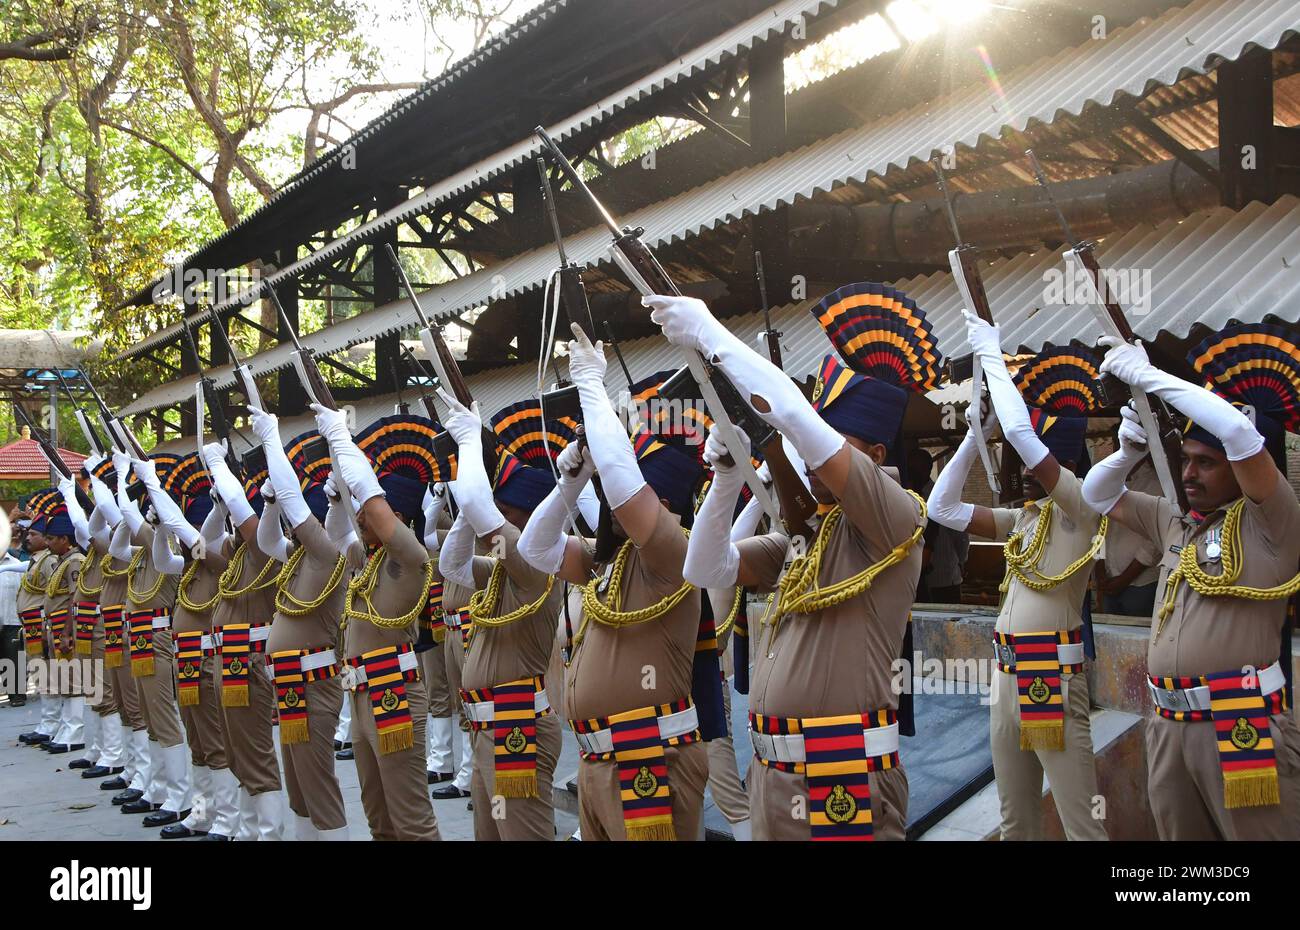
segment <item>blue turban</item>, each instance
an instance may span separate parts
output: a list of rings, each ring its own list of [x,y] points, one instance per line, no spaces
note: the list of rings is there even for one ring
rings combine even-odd
[[[511,454],[499,470],[494,491],[494,497],[503,504],[530,512],[536,509],[555,487],[555,477],[549,469],[539,468],[526,465],[515,456]]]
[[[74,534],[74,528],[65,506],[50,516],[45,522],[43,533],[49,536],[61,536],[73,538]]]
[[[695,492],[704,475],[705,471],[698,458],[673,445],[667,443],[640,427],[631,439],[642,475],[657,496],[668,503],[669,509],[680,517],[687,518],[693,514]]]
[[[303,492],[303,496],[313,516],[323,524],[328,510],[328,499],[325,493],[323,482],[312,482]]]
[[[827,354],[819,369],[811,405],[836,432],[873,444],[883,444],[888,452],[892,452],[897,444],[909,400],[909,391],[895,384],[859,374],[839,363],[834,356]]]
[[[1266,449],[1279,469],[1285,475],[1287,470],[1287,458],[1285,444],[1285,429],[1278,421],[1257,411],[1254,418],[1255,427],[1264,439]],[[1220,439],[1194,422],[1189,421],[1183,439],[1198,441],[1221,452],[1226,452]]]
[[[189,523],[196,528],[200,528],[213,508],[214,503],[209,492],[186,496],[184,506],[184,516]]]
[[[1075,462],[1077,473],[1081,474],[1086,471],[1087,461],[1085,438],[1088,421],[1087,417],[1058,416],[1049,414],[1038,408],[1030,408],[1030,419],[1035,432],[1047,447],[1050,453],[1061,463],[1068,462]]]

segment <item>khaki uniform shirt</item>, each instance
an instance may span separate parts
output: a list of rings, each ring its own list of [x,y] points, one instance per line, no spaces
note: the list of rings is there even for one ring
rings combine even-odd
[[[462,673],[462,689],[476,690],[535,676],[544,676],[548,668],[554,642],[557,619],[562,606],[562,583],[556,578],[549,593],[539,608],[530,615],[502,627],[475,626]],[[507,521],[496,531],[504,547],[503,563],[505,578],[502,584],[500,602],[493,614],[500,616],[539,599],[552,577],[535,569],[524,560],[518,551],[519,529]],[[474,573],[480,589],[486,589],[495,559],[478,556],[474,560]]]
[[[54,565],[57,561],[49,550],[44,550],[33,557],[23,577],[26,582],[40,589],[40,593],[29,592],[25,586],[20,586],[16,598],[17,610],[20,614],[35,607],[44,608],[45,599],[44,592]]]
[[[701,592],[693,587],[680,604],[654,621],[613,628],[592,620],[586,622],[582,641],[571,658],[566,677],[566,708],[572,719],[596,718],[644,707],[678,701],[691,696],[693,663],[701,615]],[[628,613],[651,605],[681,589],[687,542],[678,517],[661,507],[657,523],[649,541],[642,547],[633,546],[623,574],[620,610]],[[607,593],[598,586],[603,602]]]
[[[1092,574],[1091,561],[1058,586],[1041,592],[1029,589],[1013,577],[1004,598],[996,625],[997,632],[1014,634],[1074,630],[1082,625],[1082,605]],[[1087,551],[1098,529],[1100,516],[1086,506],[1082,496],[1082,481],[1072,472],[1061,468],[1058,481],[1050,496],[1054,503],[1051,527],[1037,568],[1044,574],[1057,575]],[[1037,503],[1031,502],[1020,508],[994,508],[993,512],[997,533],[996,540],[1004,542],[1012,532],[1022,532],[1022,548],[1032,537],[1042,510]]]
[[[124,574],[110,578],[105,576],[103,586],[99,598],[101,608],[121,607],[125,610],[126,594],[126,578]],[[120,559],[110,557],[110,567],[116,572],[125,572],[128,562]],[[98,560],[102,566],[104,557],[99,555]]]
[[[76,587],[84,556],[79,550],[73,547],[61,557],[52,557],[47,563],[47,584],[61,566],[65,566],[59,586],[61,592],[53,597],[47,595],[44,599],[43,605],[47,621],[51,618],[54,612],[60,610],[68,611],[62,628],[50,627],[50,634],[55,643],[65,630],[70,634],[74,633]]]
[[[141,595],[151,590],[158,581],[161,574],[153,561],[151,549],[155,528],[146,522],[132,540],[133,544],[143,547],[145,555],[133,575],[129,578],[126,611],[164,608],[171,612],[173,608],[179,576],[173,575],[164,576],[156,594],[137,604],[132,598],[131,591]]]
[[[261,590],[250,591],[238,597],[221,599],[213,610],[212,623],[214,627],[240,623],[263,624],[271,622],[277,588],[273,584]],[[240,578],[234,584],[235,589],[241,590],[251,585],[271,559],[254,543],[249,543],[245,547]],[[220,549],[221,554],[228,562],[233,559],[242,540],[235,536],[227,536]],[[270,570],[274,573],[279,568],[278,564]]]
[[[924,545],[918,539],[902,562],[879,574],[870,588],[852,599],[814,615],[789,614],[776,625],[751,625],[751,637],[757,637],[750,695],[750,706],[755,713],[801,718],[848,714],[898,708],[898,697],[893,687],[893,663],[899,656],[920,573]],[[924,524],[917,501],[898,483],[896,470],[879,467],[865,454],[851,447],[853,459],[841,505],[844,513],[829,540],[818,579],[822,586],[848,578],[880,561]],[[743,560],[757,572],[766,590],[777,587],[786,554],[787,540],[783,534],[771,533],[737,543]]]
[[[1149,673],[1156,676],[1196,676],[1253,666],[1262,669],[1277,660],[1288,601],[1200,596],[1182,580],[1173,610],[1161,631],[1159,618],[1153,619],[1148,651]],[[1288,482],[1280,477],[1273,493],[1259,504],[1246,499],[1240,525],[1240,585],[1261,588],[1278,586],[1295,576],[1300,558],[1300,503]],[[1222,561],[1207,554],[1207,539],[1222,527],[1227,507],[1209,514],[1201,524],[1179,514],[1176,507],[1164,498],[1131,491],[1126,497],[1144,536],[1160,543],[1163,553],[1156,596],[1157,609],[1163,601],[1167,576],[1176,568],[1183,545],[1197,546],[1197,561],[1208,575],[1222,574]]]
[[[353,573],[363,565],[362,547],[356,545],[343,554],[347,560],[342,577],[333,591],[319,606],[304,616],[288,616],[276,610],[267,647],[269,653],[300,649],[338,648],[339,628],[349,581]],[[306,550],[284,589],[300,601],[309,602],[316,600],[335,571],[340,555],[339,549],[332,543],[318,520],[310,517],[294,530],[295,543]]]
[[[429,559],[428,550],[409,527],[398,524],[392,538],[383,546],[386,553],[371,599],[373,609],[381,617],[396,618],[408,613],[416,603],[427,604],[428,590],[426,583],[425,566]],[[386,646],[401,645],[414,645],[418,632],[418,613],[409,625],[399,628],[384,628],[354,617],[347,620],[346,657],[353,658]],[[353,610],[367,610],[364,602],[359,595],[354,598]],[[363,548],[357,543],[349,557],[358,560],[362,558]]]

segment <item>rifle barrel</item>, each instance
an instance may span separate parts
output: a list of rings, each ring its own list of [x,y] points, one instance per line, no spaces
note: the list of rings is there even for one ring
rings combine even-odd
[[[945,204],[947,214],[953,233],[955,245],[959,247],[963,244],[955,211],[955,206],[948,187],[940,161],[936,160],[930,163],[937,176],[938,182]]]
[[[614,352],[623,371],[626,380],[630,389],[634,382],[609,321],[605,319],[604,324],[605,333],[610,345]]]
[[[1038,183],[1042,188],[1056,213],[1070,245],[1074,247],[1079,246],[1079,241],[1075,236],[1059,204],[1056,200],[1042,170],[1041,166],[1032,149],[1027,149],[1026,153]]]
[[[539,173],[543,198],[553,231],[553,235],[559,255],[561,267],[567,267],[568,263],[552,188],[546,168],[545,159],[539,155],[536,160]]]
[[[286,312],[273,287],[266,287],[266,294],[275,306],[277,313],[282,325],[289,335],[297,352],[302,352],[304,348],[300,341],[295,328],[290,322]]]
[[[419,303],[417,296],[409,279],[401,265],[396,252],[390,243],[385,243],[386,252],[398,278],[404,292],[414,308],[422,328],[429,328],[431,323]]]
[[[553,159],[576,189],[581,190],[597,209],[603,221],[616,238],[623,235],[623,231],[616,221],[590,189],[574,167],[542,126],[537,126],[534,131],[550,153]]]

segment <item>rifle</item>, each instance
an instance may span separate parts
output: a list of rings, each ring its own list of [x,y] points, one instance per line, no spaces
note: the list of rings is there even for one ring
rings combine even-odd
[[[1111,295],[1095,253],[1096,243],[1076,238],[1059,205],[1054,198],[1038,161],[1032,150],[1026,150],[1027,155],[1038,183],[1056,212],[1070,248],[1064,252],[1066,264],[1083,271],[1093,299],[1093,311],[1104,332],[1130,344],[1138,341],[1123,310]],[[1182,513],[1188,512],[1189,505],[1176,464],[1181,461],[1182,433],[1173,415],[1159,397],[1141,392],[1132,392],[1132,402],[1149,440],[1148,449],[1165,497],[1176,502]]]
[[[740,441],[737,425],[751,436],[769,436],[768,443],[762,447],[775,481],[781,461],[802,490],[802,485],[785,456],[779,438],[752,409],[721,371],[713,369],[697,351],[682,349],[686,362],[715,421],[714,426],[744,479],[774,523],[781,520],[780,510],[757,475],[751,462],[749,452]],[[682,294],[641,238],[643,230],[621,227],[589,188],[543,127],[539,126],[534,130],[556,164],[596,210],[613,237],[611,257],[634,287],[645,296],[657,294],[676,295]],[[775,483],[784,503],[786,497],[782,492],[785,481]],[[793,520],[797,509],[792,506],[787,510]],[[725,392],[728,404],[721,398]]]
[[[553,192],[544,159],[538,156],[536,163],[539,174],[541,191],[551,225],[554,240],[559,256],[560,264],[557,270],[560,302],[569,321],[574,323],[579,315],[585,316],[587,323],[585,330],[589,340],[595,342],[596,326],[579,266],[568,259],[565,249]],[[539,391],[542,408],[555,417],[581,418],[581,406],[576,388],[560,377],[556,370],[556,387],[550,392],[541,392],[541,373],[539,365]],[[541,348],[542,352],[551,352],[554,335],[554,320],[549,337]],[[545,332],[547,308],[543,306],[543,336]],[[586,445],[585,432],[580,432],[579,443]]]
[[[242,476],[242,469],[230,443],[230,428],[220,396],[213,381],[204,371],[196,342],[190,330],[188,320],[183,317],[181,321],[187,344],[199,377],[196,393],[196,439],[198,455],[202,461],[204,410],[205,405],[211,419],[213,431],[217,438],[225,443],[227,464],[233,475]],[[220,329],[219,321],[214,320],[213,328]]]
[[[440,327],[425,315],[411,283],[390,243],[385,243],[385,250],[407,298],[414,309],[419,321],[419,334],[439,384],[449,389],[457,401],[468,409],[473,404],[473,398],[456,361],[445,341]],[[482,450],[485,469],[490,483],[497,467],[497,437],[485,423],[482,429]],[[445,430],[434,438],[435,453],[441,457],[453,451],[454,443]],[[430,396],[425,395],[424,401],[431,420],[438,422]]]
[[[72,478],[72,473],[60,456],[47,435],[42,432],[34,423],[20,404],[14,403],[14,410],[19,419],[28,426],[33,438],[37,441],[40,450],[52,469],[56,471],[65,479]]]
[[[241,359],[229,338],[221,321],[214,310],[210,308],[201,315],[211,315],[211,330],[219,335],[232,365],[235,382],[249,405],[265,410],[253,376],[245,361]],[[283,314],[277,299],[276,304]]]
[[[143,461],[149,458],[134,435],[108,407],[90,380],[84,369],[79,367],[78,372],[90,390],[98,408],[106,431],[114,446],[132,458]]]
[[[69,385],[60,372],[56,367],[55,373],[61,385],[74,406],[74,414],[85,437],[89,446],[95,454],[101,457],[106,457],[110,456],[110,451],[98,434],[94,430],[93,426],[78,402]]]
[[[279,299],[273,288],[268,287],[265,292],[275,307],[281,323],[293,342],[292,363],[300,382],[307,394],[310,402],[334,411],[339,408],[321,374],[315,359],[314,351],[302,344]]]
[[[754,254],[755,274],[765,326],[763,334],[767,347],[770,360],[779,368],[784,369],[780,344],[781,333],[773,328],[769,305],[761,251],[755,250]]]
[[[1023,499],[1023,488],[1019,469],[1009,443],[1004,443],[1001,477],[995,467],[988,437],[984,435],[983,411],[988,394],[985,386],[981,359],[972,355],[972,386],[970,404],[974,407],[975,415],[969,418],[970,428],[976,439],[978,452],[991,490],[1003,503]],[[990,326],[996,326],[978,265],[978,248],[962,240],[957,220],[954,205],[940,162],[931,162],[944,198],[955,246],[948,254],[953,275],[965,304]]]

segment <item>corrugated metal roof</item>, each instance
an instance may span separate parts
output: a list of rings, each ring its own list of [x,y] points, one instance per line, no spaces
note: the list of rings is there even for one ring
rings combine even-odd
[[[641,80],[547,129],[558,143],[655,93],[706,70],[746,50],[772,34],[785,32],[792,24],[817,15],[824,9],[836,7],[841,0],[783,0],[665,65]],[[508,172],[541,153],[540,144],[531,136],[445,179],[290,265],[261,280],[274,286],[356,247],[366,238],[444,204],[495,177]],[[150,335],[123,352],[118,360],[132,358],[174,337],[181,331],[178,323]],[[216,305],[219,312],[239,304],[254,289],[248,289]],[[275,202],[274,198],[223,236],[241,227]],[[416,103],[414,98],[400,107],[403,111]]]
[[[1197,323],[1217,331],[1232,321],[1257,322],[1272,314],[1291,322],[1300,322],[1300,199],[1287,195],[1270,206],[1253,202],[1241,211],[1219,208],[1155,227],[1144,225],[1100,243],[1097,254],[1102,267],[1136,274],[1140,290],[1126,303],[1133,315],[1149,302],[1146,312],[1131,319],[1138,336],[1152,341],[1161,331],[1184,339]],[[1045,250],[995,262],[982,273],[1008,351],[1037,352],[1045,343],[1064,344],[1074,340],[1093,345],[1101,332],[1087,308],[1068,301],[1071,292],[1062,288],[1063,301],[1047,300],[1052,275],[1064,269],[1060,254]],[[892,282],[924,308],[944,355],[959,356],[968,353],[960,298],[950,273],[942,272]],[[810,299],[773,310],[776,327],[783,331],[783,355],[790,373],[809,373],[832,346],[809,311],[823,295],[813,294]],[[467,376],[467,381],[486,412],[535,392],[535,361]],[[679,365],[677,351],[659,337],[646,337],[621,346],[635,376]],[[192,398],[194,388],[173,382],[142,397],[122,412],[132,414]],[[728,318],[727,326],[743,338],[756,340],[762,326],[761,313]],[[394,402],[393,396],[357,402],[358,415],[376,416]],[[617,366],[611,366],[608,383],[614,393],[622,388]],[[272,370],[265,361],[274,351],[254,360],[254,374]],[[213,373],[219,385],[231,384],[228,366]]]

